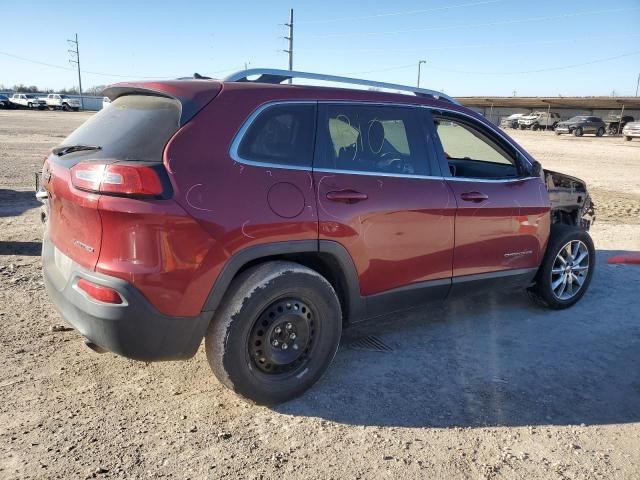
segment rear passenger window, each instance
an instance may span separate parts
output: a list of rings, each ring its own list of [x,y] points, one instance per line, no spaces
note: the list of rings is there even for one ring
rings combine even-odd
[[[244,135],[239,145],[238,152],[239,157],[244,160],[279,164],[291,166],[310,167],[312,163],[315,122],[315,106],[303,104],[285,104],[269,107],[257,116]]]
[[[343,104],[325,106],[320,118],[319,133],[320,148],[316,168],[320,168],[362,172],[413,175],[428,175],[428,160],[426,156],[421,122],[413,108]]]

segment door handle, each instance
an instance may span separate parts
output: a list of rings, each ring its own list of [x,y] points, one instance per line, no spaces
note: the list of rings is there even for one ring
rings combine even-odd
[[[326,196],[327,199],[333,201],[351,204],[368,199],[368,195],[364,193],[359,192],[352,190],[344,190],[340,191],[332,191],[327,193]]]
[[[489,197],[485,194],[480,192],[474,191],[470,192],[462,193],[460,196],[463,201],[467,201],[474,202],[478,203],[487,200]]]

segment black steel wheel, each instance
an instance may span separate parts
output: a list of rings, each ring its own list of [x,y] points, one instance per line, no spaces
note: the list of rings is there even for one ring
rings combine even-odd
[[[275,375],[295,372],[305,368],[309,360],[315,334],[315,315],[305,301],[299,298],[285,298],[273,302],[254,323],[248,342],[249,355],[256,367],[264,373]]]
[[[205,348],[209,365],[220,382],[246,399],[262,404],[276,404],[296,397],[312,386],[328,368],[338,348],[342,326],[342,314],[339,300],[331,284],[315,271],[295,263],[283,261],[272,261],[249,268],[234,279],[219,306],[206,334]]]

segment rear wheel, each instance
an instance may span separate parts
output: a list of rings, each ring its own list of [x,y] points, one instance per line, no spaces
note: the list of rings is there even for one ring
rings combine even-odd
[[[601,127],[597,130],[596,135],[596,136],[601,137],[604,135],[605,131],[604,127]]]
[[[576,303],[587,292],[593,273],[595,261],[595,251],[592,240],[587,232],[575,226],[557,224],[552,226],[550,238],[544,258],[535,279],[535,285],[529,289],[529,294],[534,301],[548,308],[561,309],[569,307]]]
[[[533,124],[531,128],[532,130],[537,131],[539,129],[539,125],[537,124]]]
[[[337,351],[342,328],[340,304],[333,288],[326,279],[313,270],[292,262],[277,261],[266,263],[250,268],[233,281],[211,323],[205,339],[205,347],[209,365],[220,382],[245,398],[261,404],[276,404],[296,397],[313,385],[327,369]]]
[[[581,127],[577,127],[573,132],[575,137],[576,136],[579,137],[583,135],[583,129]]]

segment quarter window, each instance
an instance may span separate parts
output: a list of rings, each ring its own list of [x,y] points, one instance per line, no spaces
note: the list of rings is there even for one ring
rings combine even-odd
[[[428,162],[423,141],[424,137],[418,115],[410,108],[379,106],[339,104],[325,106],[319,130],[321,146],[316,167],[350,171],[412,175],[428,175]]]
[[[304,167],[311,167],[312,162],[315,124],[315,106],[303,104],[285,104],[269,107],[260,113],[247,130],[240,143],[238,153],[241,158],[246,160]]]

